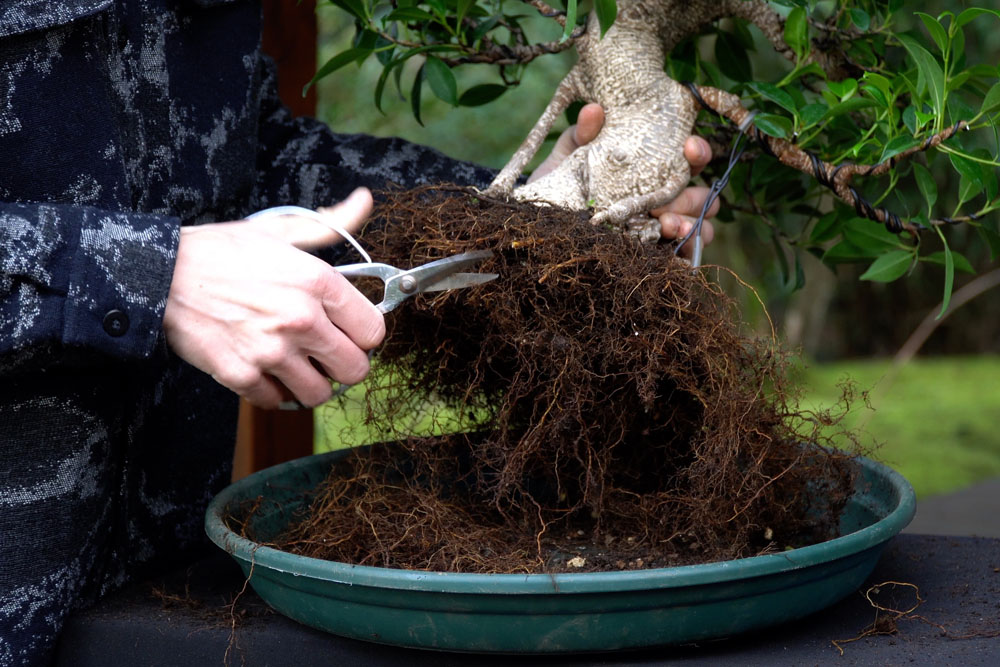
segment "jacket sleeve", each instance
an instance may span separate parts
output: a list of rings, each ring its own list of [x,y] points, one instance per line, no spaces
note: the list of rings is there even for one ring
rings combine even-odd
[[[293,118],[277,97],[274,64],[264,56],[261,97],[260,150],[258,157],[258,199],[262,207],[292,204],[313,208],[332,204],[345,198],[356,187],[365,186],[376,191],[392,185],[412,187],[422,184],[445,182],[486,187],[496,173],[485,167],[449,158],[437,150],[395,138],[380,138],[364,135],[335,134],[322,122],[306,117]]]
[[[161,343],[162,318],[175,261],[180,224],[176,218],[147,214],[113,212],[75,205],[0,203],[0,366],[16,367],[40,351],[84,349],[119,359],[148,358]]]

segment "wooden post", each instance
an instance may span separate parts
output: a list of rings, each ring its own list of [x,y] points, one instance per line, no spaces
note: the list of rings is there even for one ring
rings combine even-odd
[[[279,96],[294,115],[314,116],[316,109],[315,87],[304,98],[301,90],[315,73],[317,28],[315,10],[315,0],[296,2],[285,0],[262,0],[262,44],[264,52],[275,60],[278,70]],[[241,402],[233,475],[234,480],[275,464],[313,453],[313,410],[285,411],[267,411],[252,407],[245,402]]]

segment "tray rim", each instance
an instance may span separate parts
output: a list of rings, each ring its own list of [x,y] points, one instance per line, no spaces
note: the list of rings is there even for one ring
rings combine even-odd
[[[246,488],[264,486],[275,480],[343,458],[350,450],[339,450],[305,457],[270,467],[231,484],[212,500],[206,513],[205,528],[211,540],[243,564],[245,571],[252,562],[255,567],[329,583],[413,592],[444,593],[451,595],[511,595],[620,593],[725,583],[791,572],[828,563],[867,551],[883,544],[901,531],[914,518],[916,502],[912,487],[900,474],[883,464],[861,456],[855,458],[861,468],[859,477],[872,477],[883,482],[895,492],[895,505],[888,514],[870,525],[827,541],[779,553],[709,563],[639,570],[576,573],[528,574],[480,574],[397,569],[322,560],[283,552],[240,537],[225,526],[222,516],[230,502],[244,500]]]

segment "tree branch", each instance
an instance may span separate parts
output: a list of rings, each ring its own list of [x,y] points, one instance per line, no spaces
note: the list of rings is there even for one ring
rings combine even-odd
[[[755,138],[764,149],[783,164],[813,176],[823,185],[829,188],[841,199],[854,207],[858,215],[881,223],[894,233],[906,231],[914,235],[924,227],[918,223],[901,221],[898,215],[883,207],[876,207],[862,197],[850,183],[855,176],[877,176],[888,172],[899,161],[936,146],[955,135],[958,131],[968,129],[968,123],[962,120],[952,127],[929,137],[921,144],[902,152],[886,161],[875,165],[859,165],[851,163],[836,165],[821,160],[812,152],[805,150],[786,140],[766,135],[755,128],[745,126],[752,123],[752,113],[742,105],[738,97],[725,91],[705,86],[691,86],[693,96],[703,107],[728,119]],[[942,218],[929,221],[930,225],[954,224],[975,220],[978,216],[970,215],[959,218]]]

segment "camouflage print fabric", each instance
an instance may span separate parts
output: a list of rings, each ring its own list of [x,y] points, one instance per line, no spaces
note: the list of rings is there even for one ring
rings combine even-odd
[[[181,225],[238,219],[255,210],[284,203],[314,207],[332,203],[356,188],[446,180],[486,185],[492,175],[485,170],[448,160],[434,151],[397,140],[336,135],[314,120],[292,118],[276,99],[272,66],[259,52],[259,6],[253,2],[210,0],[17,0],[0,3],[0,311],[0,666],[45,663],[67,614],[134,579],[183,563],[205,546],[201,521],[207,501],[228,482],[237,404],[234,396],[168,352],[161,324]]]

